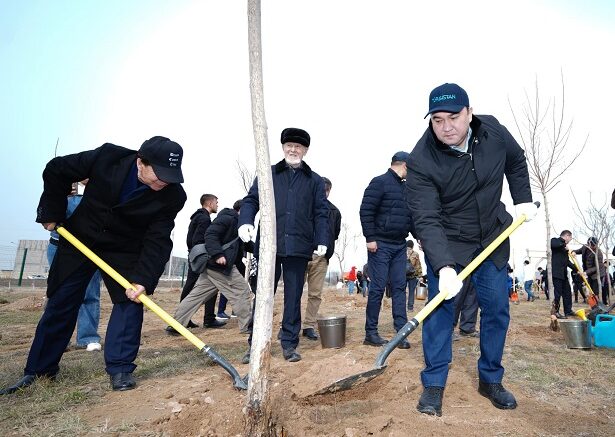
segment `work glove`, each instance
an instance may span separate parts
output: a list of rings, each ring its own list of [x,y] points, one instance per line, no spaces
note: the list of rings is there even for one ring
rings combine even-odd
[[[238,235],[241,240],[246,243],[250,241],[255,237],[256,233],[254,226],[250,224],[243,224],[245,225],[241,225],[238,229]]]
[[[449,266],[439,269],[439,288],[440,292],[445,291],[448,293],[445,299],[449,300],[455,297],[459,293],[461,289],[463,284],[461,280],[457,276],[456,270]]]
[[[314,250],[314,254],[315,254],[318,256],[323,256],[325,255],[327,250],[327,246],[323,245],[318,245],[316,250]]]
[[[523,203],[515,205],[516,216],[519,217],[524,213],[526,217],[524,222],[529,222],[536,216],[538,209],[536,205],[531,202]]]

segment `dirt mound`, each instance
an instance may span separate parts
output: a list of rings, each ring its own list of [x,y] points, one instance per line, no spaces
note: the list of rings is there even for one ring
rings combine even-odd
[[[46,297],[42,296],[30,296],[23,298],[19,299],[11,303],[7,304],[1,306],[2,309],[10,311],[38,311],[44,307],[46,301]]]

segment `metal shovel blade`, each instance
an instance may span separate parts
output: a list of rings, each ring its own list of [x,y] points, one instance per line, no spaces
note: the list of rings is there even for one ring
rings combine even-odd
[[[372,369],[367,371],[346,377],[336,381],[328,386],[314,393],[314,395],[319,395],[338,392],[339,391],[347,390],[356,385],[365,383],[373,379],[383,373],[386,368],[386,365],[381,367]]]

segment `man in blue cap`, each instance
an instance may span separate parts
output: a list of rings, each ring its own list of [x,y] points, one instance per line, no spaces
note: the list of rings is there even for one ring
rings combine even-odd
[[[372,179],[364,193],[360,209],[360,219],[368,253],[368,266],[370,277],[370,285],[366,310],[365,334],[364,345],[381,346],[388,342],[379,335],[378,323],[382,300],[386,286],[390,285],[394,326],[398,332],[407,322],[406,305],[406,238],[413,229],[412,218],[406,197],[406,192],[403,182],[407,175],[407,162],[410,155],[406,152],[401,151],[394,154],[387,172]],[[410,349],[408,340],[403,340],[398,347],[404,349]]]
[[[442,399],[452,355],[452,335],[455,304],[453,299],[463,285],[456,274],[513,222],[501,200],[503,178],[506,177],[518,215],[525,214],[527,222],[536,215],[537,207],[532,202],[528,171],[524,152],[509,132],[495,117],[487,115],[475,116],[469,103],[468,95],[458,84],[446,83],[432,90],[429,99],[429,126],[410,155],[407,183],[409,199],[417,234],[425,251],[430,299],[442,290],[448,292],[447,298],[425,321],[422,332],[425,369],[420,373],[424,389],[417,407],[419,412],[440,416],[442,412]],[[500,409],[514,409],[517,404],[514,396],[502,386],[503,368],[501,362],[509,321],[509,304],[506,286],[509,241],[507,240],[473,271],[471,277],[481,310],[480,335],[481,356],[478,361],[479,392]]]

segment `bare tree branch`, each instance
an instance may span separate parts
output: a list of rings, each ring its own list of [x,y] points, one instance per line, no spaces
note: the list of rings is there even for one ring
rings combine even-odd
[[[573,124],[572,120],[568,121],[566,114],[565,83],[563,71],[560,71],[561,80],[560,105],[558,106],[556,98],[549,99],[545,108],[541,106],[540,90],[537,76],[535,80],[533,97],[524,91],[524,102],[518,111],[519,117],[509,98],[509,105],[520,139],[520,143],[525,151],[527,161],[531,187],[542,194],[545,218],[547,257],[548,283],[549,289],[553,292],[552,269],[552,255],[550,247],[550,237],[551,229],[548,198],[547,194],[557,187],[564,173],[573,165],[584,150],[588,142],[588,135],[581,146],[571,153],[569,145]]]

